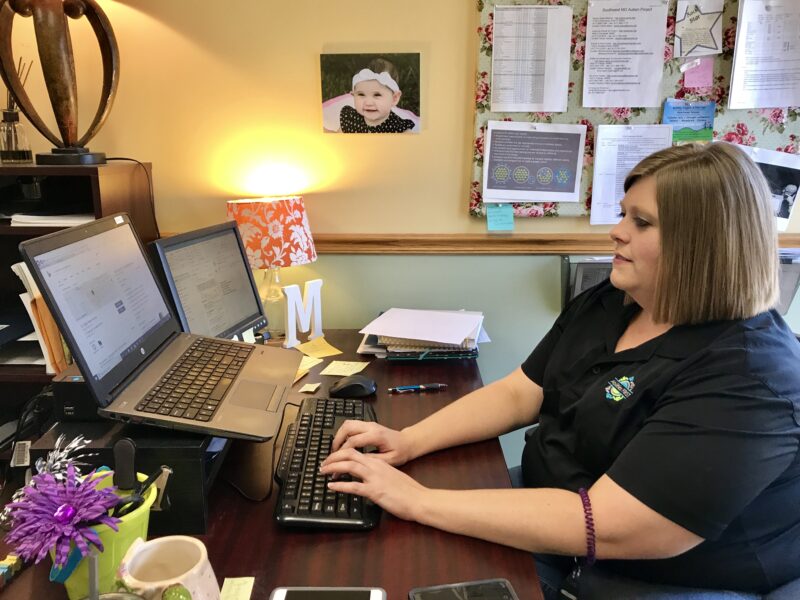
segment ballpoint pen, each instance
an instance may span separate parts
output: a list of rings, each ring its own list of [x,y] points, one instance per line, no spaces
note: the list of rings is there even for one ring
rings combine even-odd
[[[439,391],[447,389],[447,384],[441,383],[424,383],[426,384],[406,385],[388,388],[387,392],[391,394],[396,393],[412,393],[430,391]]]

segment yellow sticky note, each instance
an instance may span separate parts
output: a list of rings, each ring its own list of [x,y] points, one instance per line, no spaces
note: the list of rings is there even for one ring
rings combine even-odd
[[[325,375],[348,376],[362,371],[369,363],[365,362],[337,361],[333,361],[321,371],[320,375]]]
[[[293,383],[295,383],[307,374],[310,370],[310,369],[323,361],[322,359],[309,356],[303,356],[303,357],[296,373]]]
[[[314,393],[319,388],[320,384],[321,383],[313,383],[309,384],[305,384],[299,391],[301,393]]]
[[[241,577],[237,578],[225,578],[221,593],[220,600],[250,600],[254,583],[254,577]]]
[[[331,345],[325,340],[324,336],[322,336],[294,347],[305,355],[317,358],[321,358],[334,355],[341,354],[342,352]]]
[[[324,361],[320,358],[316,358],[311,356],[304,356],[301,360],[301,362],[299,366],[298,371],[303,370],[309,370],[315,366]]]

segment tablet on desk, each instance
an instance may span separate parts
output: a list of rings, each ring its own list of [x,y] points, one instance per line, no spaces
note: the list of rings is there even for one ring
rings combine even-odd
[[[409,593],[409,600],[519,600],[508,579],[491,579],[412,589]]]

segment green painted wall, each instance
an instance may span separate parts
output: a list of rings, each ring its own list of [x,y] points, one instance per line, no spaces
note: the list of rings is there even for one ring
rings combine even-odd
[[[560,311],[560,258],[555,256],[379,256],[323,255],[312,265],[281,270],[283,284],[302,283],[309,279],[322,278],[323,328],[362,328],[381,311],[389,307],[480,310],[485,314],[484,327],[493,341],[481,346],[479,364],[484,384],[500,378],[518,366],[550,327]],[[523,441],[521,430],[502,437],[501,442],[507,463],[511,466],[519,464]],[[795,300],[786,319],[795,331],[800,333],[800,302]]]

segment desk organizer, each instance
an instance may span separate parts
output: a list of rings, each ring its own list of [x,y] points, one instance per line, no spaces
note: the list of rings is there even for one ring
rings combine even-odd
[[[151,536],[179,534],[188,535],[197,535],[206,533],[208,511],[208,494],[230,443],[225,440],[220,451],[209,454],[209,445],[214,438],[208,436],[139,425],[133,425],[104,420],[93,422],[79,422],[57,423],[30,448],[32,461],[50,451],[59,435],[63,435],[69,440],[81,434],[91,442],[85,452],[95,454],[82,459],[92,467],[106,465],[113,467],[112,447],[117,440],[123,437],[131,438],[136,444],[136,471],[150,474],[158,470],[161,465],[169,465],[173,470],[165,490],[171,504],[167,510],[151,512],[149,530]]]

